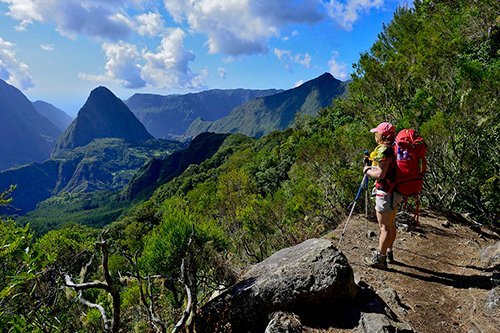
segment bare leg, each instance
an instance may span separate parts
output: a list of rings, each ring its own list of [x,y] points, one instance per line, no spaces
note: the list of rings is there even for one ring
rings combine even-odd
[[[391,214],[391,219],[388,227],[389,231],[388,250],[389,248],[392,252],[393,245],[396,238],[397,232],[396,223],[395,225],[395,220],[397,212],[397,210],[393,210],[395,211]]]
[[[393,213],[381,213],[377,211],[376,214],[380,229],[379,245],[378,249],[379,253],[385,256],[387,253],[387,249],[391,247],[394,240],[396,236],[395,227],[391,229],[391,224]]]

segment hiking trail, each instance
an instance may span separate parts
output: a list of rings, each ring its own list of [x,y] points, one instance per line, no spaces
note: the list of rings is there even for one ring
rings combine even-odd
[[[500,309],[498,287],[494,289],[493,274],[498,280],[500,237],[494,232],[471,222],[460,216],[452,216],[446,217],[438,213],[426,211],[420,213],[420,226],[411,231],[398,229],[398,234],[394,246],[395,264],[390,264],[387,271],[367,267],[363,262],[363,257],[368,257],[378,244],[378,225],[374,216],[367,219],[362,215],[354,215],[350,221],[340,247],[353,268],[356,282],[363,281],[375,290],[401,321],[409,323],[415,332],[451,332],[486,333],[500,332]],[[496,251],[487,263],[481,256],[481,249],[497,244]],[[344,227],[344,222],[326,237],[337,241]],[[348,332],[352,330],[314,330],[313,332]],[[492,294],[497,297],[492,299]]]

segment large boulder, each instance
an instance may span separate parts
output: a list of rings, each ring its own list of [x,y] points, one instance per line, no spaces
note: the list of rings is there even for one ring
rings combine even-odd
[[[310,239],[300,244],[281,250],[262,262],[254,266],[240,278],[239,282],[209,302],[200,309],[196,325],[198,332],[217,332],[221,331],[244,332],[263,332],[270,321],[270,316],[277,311],[282,311],[295,313],[301,317],[309,315],[327,308],[344,306],[356,300],[357,287],[354,281],[353,272],[345,256],[334,245],[331,241],[324,239]]]

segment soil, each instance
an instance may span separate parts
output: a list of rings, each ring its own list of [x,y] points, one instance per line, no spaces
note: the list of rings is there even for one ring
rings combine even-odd
[[[494,286],[492,280],[493,268],[480,260],[480,250],[498,242],[500,238],[496,233],[476,224],[464,222],[463,218],[457,219],[430,212],[421,212],[420,225],[411,230],[399,230],[394,247],[394,257],[397,262],[389,265],[388,271],[367,267],[363,262],[364,257],[369,257],[378,244],[378,225],[374,216],[367,219],[363,215],[353,216],[350,220],[339,248],[346,256],[354,271],[356,283],[367,283],[374,291],[378,292],[392,288],[399,297],[398,304],[392,304],[384,299],[401,322],[408,322],[415,332],[433,333],[458,332],[476,333],[500,332],[500,307],[490,311],[484,306],[488,293]],[[344,222],[328,236],[337,242],[345,225]],[[330,328],[327,332],[343,332],[347,331]]]

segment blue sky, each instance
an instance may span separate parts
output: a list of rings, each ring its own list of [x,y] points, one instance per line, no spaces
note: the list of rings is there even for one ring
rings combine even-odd
[[[194,92],[209,89],[251,88],[256,89],[278,88],[288,89],[328,71],[340,80],[346,80],[361,52],[368,50],[382,28],[382,24],[389,22],[397,6],[409,4],[404,0],[0,0],[0,78],[22,90],[31,101],[42,100],[51,103],[72,115],[76,114],[93,88],[103,85],[125,100],[136,92],[166,94]]]

